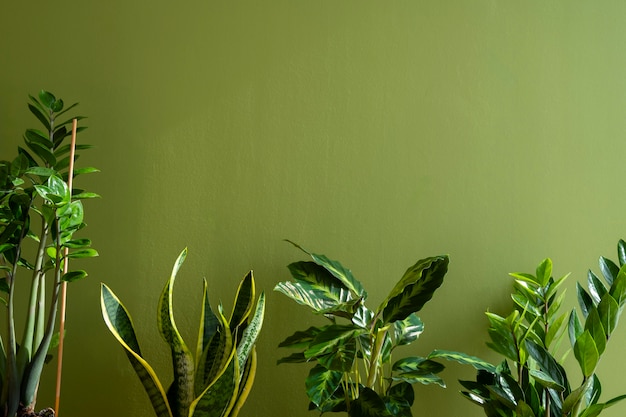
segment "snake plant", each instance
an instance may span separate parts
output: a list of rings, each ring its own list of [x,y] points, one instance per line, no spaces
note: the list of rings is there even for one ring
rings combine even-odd
[[[97,197],[96,194],[70,188],[69,171],[73,155],[67,139],[73,134],[69,124],[83,117],[66,118],[66,113],[78,104],[65,107],[63,100],[46,91],[41,91],[37,97],[30,96],[29,109],[43,127],[38,129],[27,129],[24,134],[25,147],[18,147],[17,157],[10,161],[0,160],[0,290],[4,295],[1,300],[7,305],[7,328],[2,333],[6,339],[0,342],[0,415],[7,417],[18,415],[32,415],[43,366],[58,339],[55,327],[62,283],[84,278],[87,274],[84,270],[67,271],[68,259],[98,256],[89,239],[72,237],[74,233],[84,227],[82,199]],[[30,288],[26,306],[19,305],[20,295],[30,283]],[[73,169],[72,180],[76,175],[98,171],[94,168]],[[24,329],[20,336],[16,325],[24,322]],[[80,144],[74,148],[80,150],[89,149],[89,145]],[[18,309],[25,314],[24,320],[19,319]],[[75,130],[80,132],[84,127]]]
[[[325,256],[311,253],[292,243],[311,257],[312,261],[293,262],[288,267],[294,280],[279,283],[274,289],[300,304],[308,307],[316,314],[326,316],[330,324],[295,332],[278,346],[297,349],[296,353],[281,359],[277,363],[315,363],[305,382],[310,408],[323,412],[347,412],[350,417],[409,417],[414,399],[413,383],[445,385],[439,374],[445,367],[435,359],[442,358],[472,365],[479,369],[487,365],[477,358],[458,352],[436,350],[424,357],[414,356],[391,360],[397,348],[414,342],[424,330],[424,324],[417,314],[440,286],[447,271],[449,260],[447,255],[425,258],[410,267],[375,311],[366,307],[367,292],[349,270],[340,263]]]
[[[616,327],[626,301],[626,243],[621,239],[618,244],[619,266],[609,259],[601,257],[599,263],[602,280],[591,269],[588,273],[587,290],[577,283],[577,296],[582,316],[574,309],[569,312],[561,312],[565,293],[562,288],[567,276],[556,279],[552,277],[552,260],[546,259],[539,264],[534,275],[529,273],[512,273],[514,289],[512,297],[516,307],[507,317],[488,312],[490,341],[487,345],[505,358],[498,366],[490,370],[479,370],[476,381],[460,381],[464,388],[463,395],[483,408],[485,415],[503,417],[595,417],[605,409],[626,398],[622,395],[600,403],[602,388],[597,372],[599,362]],[[572,375],[564,365],[564,356],[572,350],[580,371]],[[569,345],[563,346],[562,339],[568,339]]]
[[[107,327],[123,347],[133,367],[147,392],[157,417],[236,417],[250,392],[256,371],[256,355],[255,344],[263,323],[265,299],[263,291],[255,301],[255,282],[251,270],[240,282],[231,314],[226,319],[221,303],[215,312],[211,309],[205,279],[197,345],[194,355],[181,336],[174,321],[173,308],[173,288],[176,276],[187,255],[185,248],[177,259],[159,299],[157,313],[157,324],[160,334],[170,348],[173,366],[173,381],[167,390],[153,369],[142,355],[130,315],[120,300],[105,284],[101,284],[101,309]]]

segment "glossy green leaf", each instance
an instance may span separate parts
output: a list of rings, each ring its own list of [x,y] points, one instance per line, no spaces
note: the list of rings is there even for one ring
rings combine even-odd
[[[305,381],[307,395],[311,402],[318,406],[327,401],[337,389],[341,381],[342,376],[342,372],[329,370],[320,365],[316,365],[309,373],[309,374]]]
[[[411,408],[414,402],[414,391],[412,385],[406,382],[403,382],[396,384],[391,387],[387,396],[383,397],[383,401],[388,412],[395,417],[412,417]]]
[[[622,308],[626,303],[626,266],[621,269],[613,283],[609,291],[609,292]]]
[[[609,293],[605,293],[602,298],[598,305],[597,309],[600,321],[605,332],[606,339],[608,339],[615,329],[620,315],[619,306],[617,302]]]
[[[403,320],[411,314],[420,311],[423,306],[431,299],[435,291],[441,286],[448,267],[449,259],[447,256],[438,256],[420,260],[416,264],[409,268],[387,297],[378,308],[378,313],[382,312],[383,323],[392,323],[398,320]]]
[[[579,319],[575,309],[572,309],[569,317],[568,326],[568,330],[571,347],[572,345],[573,347],[578,337],[582,334],[584,330],[582,325]]]
[[[626,242],[622,239],[621,238],[618,242],[617,247],[618,257],[620,268],[626,264]]]
[[[292,335],[288,337],[282,342],[278,345],[280,347],[299,348],[303,348],[309,345],[314,339],[324,328],[313,327],[309,327],[306,331],[297,331]]]
[[[413,313],[404,319],[394,322],[394,335],[397,345],[406,345],[411,343],[418,339],[420,335],[424,330],[424,325],[420,317]]]
[[[304,353],[307,358],[312,358],[333,353],[339,350],[343,344],[357,336],[359,329],[353,326],[339,325],[332,325],[326,327],[320,332],[317,334]]]
[[[560,385],[567,387],[567,379],[565,370],[563,368],[556,360],[545,348],[529,339],[527,339],[525,343],[525,347],[529,354],[538,364],[541,370],[549,376],[553,380]]]
[[[599,353],[593,338],[589,330],[585,330],[578,338],[574,346],[574,353],[582,372],[585,377],[588,377],[592,375],[598,362],[600,354]]]
[[[591,297],[581,285],[577,281],[576,285],[579,305],[584,317],[586,318],[590,310],[594,309],[594,304]]]
[[[609,259],[604,257],[599,257],[599,266],[603,276],[610,287],[613,283],[614,279],[616,278],[620,268],[615,265],[615,263]]]
[[[515,410],[515,416],[518,417],[536,417],[532,409],[528,404],[523,401],[520,401],[517,405],[516,409]]]
[[[384,402],[377,393],[369,388],[363,388],[360,393],[359,398],[358,398],[351,402],[348,414],[349,417],[391,417],[391,416],[386,407]]]
[[[62,281],[67,282],[73,282],[84,278],[88,275],[86,271],[82,270],[73,270],[75,271],[70,271],[64,274],[61,278]]]
[[[167,396],[156,374],[150,365],[143,359],[135,333],[131,318],[126,309],[114,293],[105,285],[105,284],[101,284],[101,307],[104,320],[108,328],[125,350],[130,361],[149,397],[155,412],[158,417],[173,417],[172,413],[167,400]]]
[[[51,109],[51,108],[54,104],[56,100],[56,97],[51,93],[47,91],[43,90],[41,90],[38,95],[40,101],[42,105],[46,108]]]
[[[546,388],[550,388],[560,392],[565,391],[565,387],[557,382],[546,373],[540,370],[533,369],[529,371],[530,375],[542,386]]]
[[[95,257],[99,256],[97,250],[93,249],[81,249],[69,253],[67,257],[72,259],[83,258]]]
[[[537,281],[540,285],[546,287],[551,277],[553,265],[552,264],[552,260],[546,257],[539,265],[536,270]]]
[[[597,309],[594,309],[590,311],[588,316],[585,322],[584,329],[589,332],[593,339],[599,355],[600,355],[604,352],[606,345],[607,338],[606,337],[606,332],[604,328],[600,317]]]
[[[46,129],[46,130],[50,130],[50,123],[48,119],[48,118],[41,109],[32,104],[28,104],[28,107],[32,114],[43,124]]]
[[[51,150],[45,146],[38,142],[26,141],[26,144],[30,150],[42,160],[46,165],[51,166],[55,166],[57,162],[56,158]]]
[[[495,366],[477,357],[460,352],[455,351],[441,350],[433,350],[428,356],[429,359],[437,358],[444,359],[456,362],[461,364],[474,366],[473,367],[478,370],[484,370],[494,374],[495,370]]]
[[[367,294],[359,281],[354,278],[351,271],[343,266],[340,262],[331,260],[324,255],[320,255],[309,252],[294,242],[287,240],[290,243],[309,255],[315,263],[323,267],[342,283],[346,288],[354,294],[355,298],[360,298],[364,299],[367,298]]]
[[[599,303],[603,295],[607,292],[607,288],[605,286],[595,274],[590,270],[588,272],[588,288],[589,294],[593,300],[595,304]]]

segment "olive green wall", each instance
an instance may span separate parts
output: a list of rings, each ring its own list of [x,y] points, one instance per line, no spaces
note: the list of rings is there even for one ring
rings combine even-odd
[[[81,182],[104,197],[87,203],[88,233],[102,256],[84,263],[91,277],[71,285],[62,415],[150,416],[149,404],[124,355],[102,323],[98,305],[99,282],[107,282],[127,304],[140,331],[145,350],[159,371],[168,372],[168,360],[154,325],[156,299],[179,251],[187,245],[191,253],[177,282],[176,305],[180,328],[193,340],[202,276],[209,278],[211,297],[229,306],[239,278],[253,268],[260,287],[269,292],[266,324],[259,344],[260,362],[257,381],[242,416],[306,416],[305,367],[276,365],[278,341],[307,323],[309,312],[271,291],[276,282],[289,278],[285,264],[303,257],[281,239],[288,238],[345,263],[363,282],[375,305],[416,258],[449,252],[452,264],[445,283],[421,314],[427,328],[421,340],[404,353],[421,355],[433,348],[454,349],[495,360],[486,348],[485,310],[507,311],[511,270],[531,271],[543,258],[552,256],[558,276],[570,271],[581,282],[600,254],[614,258],[617,239],[626,236],[623,184],[626,149],[626,3],[622,1],[440,1],[286,0],[250,1],[42,0],[5,3],[0,14],[0,154],[11,157],[24,129],[34,125],[25,105],[27,95],[45,87],[68,101],[80,101],[90,129],[78,139],[98,146],[84,155],[78,163],[98,166],[103,172]],[[481,411],[459,396],[456,378],[473,376],[470,369],[453,366],[444,374],[450,388],[417,387],[416,411],[423,416],[481,416]],[[620,330],[600,371],[607,395],[626,392],[623,382],[626,330]],[[50,381],[46,379],[39,404],[49,401]],[[607,411],[606,416],[623,416],[625,406]]]

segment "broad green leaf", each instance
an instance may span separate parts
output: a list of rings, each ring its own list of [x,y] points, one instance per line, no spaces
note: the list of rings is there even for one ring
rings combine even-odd
[[[592,378],[588,378],[582,385],[568,395],[563,402],[562,411],[565,415],[569,415],[574,408],[584,399],[585,395],[592,386],[593,382]]]
[[[343,345],[356,337],[361,330],[353,326],[339,325],[332,325],[324,328],[321,332],[317,334],[304,353],[307,358],[314,358],[325,355],[335,353],[341,350]]]
[[[602,355],[605,349],[606,345],[606,332],[603,326],[598,310],[595,308],[590,311],[585,323],[584,329],[589,332],[593,339],[599,355]]]
[[[487,371],[491,373],[495,373],[495,366],[479,358],[461,352],[442,350],[433,350],[428,356],[429,359],[435,358],[439,358],[457,362],[457,363],[469,365],[473,366],[475,369]]]
[[[523,401],[520,401],[517,405],[516,409],[515,410],[515,416],[518,417],[536,417],[532,409],[528,404]]]
[[[601,272],[610,287],[613,283],[614,279],[616,278],[620,268],[615,265],[615,263],[609,259],[604,257],[599,257],[599,264]]]
[[[165,391],[152,367],[143,359],[135,333],[131,318],[126,309],[117,297],[105,284],[101,284],[101,307],[104,320],[108,328],[124,349],[133,367],[145,389],[149,397],[155,412],[158,417],[174,417],[168,403]]]
[[[82,239],[77,239],[71,240],[64,242],[62,246],[67,248],[74,249],[86,248],[90,246],[91,246],[91,240],[86,238],[80,238]]]
[[[626,265],[619,272],[610,289],[609,292],[618,303],[622,307],[626,302]]]
[[[43,167],[35,166],[37,167],[32,167],[28,168],[25,172],[26,174],[35,175],[46,178],[55,175],[56,171],[54,169]]]
[[[74,259],[79,258],[84,258],[95,257],[99,256],[98,252],[94,249],[81,249],[73,252],[70,252],[67,257],[70,258]]]
[[[411,314],[419,311],[432,297],[437,288],[441,286],[444,277],[447,271],[449,260],[448,256],[438,256],[420,260],[413,266],[408,269],[403,276],[377,310],[377,314],[382,312],[383,321],[385,324],[394,322],[398,320],[403,320]]]
[[[355,298],[367,299],[367,295],[360,282],[354,278],[351,271],[343,266],[340,262],[331,260],[324,255],[320,255],[309,252],[299,245],[289,240],[285,240],[312,257],[315,263],[323,267],[342,283],[347,288],[354,294]]]
[[[357,326],[365,329],[369,329],[371,327],[373,318],[374,318],[374,313],[370,310],[364,305],[360,304],[358,308],[355,312],[351,320],[353,324]]]
[[[313,341],[317,334],[323,331],[324,328],[313,327],[309,327],[306,331],[297,331],[292,335],[288,337],[277,346],[281,347],[298,348],[303,348],[309,345]]]
[[[561,392],[565,391],[565,387],[557,382],[547,374],[540,370],[531,369],[529,372],[534,379],[540,383],[540,385],[546,388],[550,388],[555,390]]]
[[[403,381],[411,384],[418,383],[418,382],[425,385],[436,384],[445,389],[446,385],[442,378],[434,374],[428,374],[406,373],[392,376],[392,380],[397,381]]]
[[[31,104],[28,104],[28,107],[32,114],[43,124],[47,131],[48,130],[50,129],[50,123],[47,117],[42,110],[41,110],[37,107]]]
[[[176,276],[187,255],[187,249],[185,248],[178,257],[168,280],[159,299],[157,321],[159,331],[161,335],[170,347],[174,369],[173,396],[170,401],[176,401],[176,406],[172,406],[182,415],[187,415],[189,408],[194,400],[194,360],[192,355],[181,336],[176,325],[173,314],[173,288]]]
[[[589,293],[593,300],[595,304],[599,303],[602,297],[607,291],[607,289],[597,276],[590,270],[588,272],[588,285]]]
[[[414,391],[412,385],[406,382],[402,382],[392,386],[389,391],[389,394],[383,398],[386,408],[393,417],[411,417],[411,406],[414,401]]]
[[[288,268],[296,283],[302,283],[303,285],[310,284],[315,291],[331,305],[337,305],[348,302],[353,298],[349,288],[340,281],[335,278],[327,269],[314,262],[302,262],[291,263]]]
[[[553,320],[548,329],[548,331],[545,336],[545,342],[547,346],[551,346],[554,340],[560,339],[559,338],[563,331],[565,329],[563,325],[567,316],[566,312]]]
[[[418,339],[420,335],[424,330],[424,325],[420,317],[413,313],[404,319],[394,322],[394,332],[396,343],[396,345],[407,345]]]
[[[539,265],[536,270],[536,274],[538,283],[543,287],[547,286],[548,283],[551,277],[552,271],[552,260],[549,258],[545,258]]]
[[[609,293],[605,293],[599,303],[597,309],[599,316],[600,321],[605,332],[606,339],[608,339],[615,329],[618,321],[620,312],[618,303]]]
[[[51,109],[52,107],[56,101],[56,97],[51,93],[47,91],[43,90],[41,90],[38,95],[41,104],[48,109]]]
[[[509,326],[509,322],[503,318],[495,314],[487,312],[486,314],[490,322],[488,333],[491,339],[487,344],[490,348],[508,358],[515,361],[518,360],[518,348],[516,342],[516,338],[512,330]],[[511,314],[515,315],[518,311],[515,311]]]
[[[26,144],[30,150],[34,152],[34,154],[38,156],[47,166],[55,166],[57,162],[56,158],[51,150],[45,146],[40,143],[26,140]]]
[[[591,297],[581,285],[577,281],[576,285],[579,305],[584,317],[586,318],[590,310],[594,309],[594,304]]]
[[[24,134],[25,139],[29,142],[36,143],[50,150],[53,146],[53,143],[49,139],[48,135],[39,130],[35,129],[27,129]]]
[[[62,276],[61,280],[65,282],[73,282],[84,278],[88,275],[86,271],[82,270],[73,270],[75,271],[70,271],[66,273]]]
[[[567,387],[567,379],[565,370],[563,368],[549,352],[543,347],[529,339],[525,340],[525,347],[529,354],[537,363],[541,371],[545,373],[553,380],[560,385]]]
[[[578,338],[574,346],[574,353],[582,372],[585,377],[590,377],[594,371],[599,359],[599,353],[593,338],[589,330],[585,330]]]
[[[617,248],[619,263],[620,267],[624,266],[625,263],[626,265],[626,242],[622,239],[621,238],[618,242]]]
[[[339,387],[342,377],[342,372],[329,370],[320,365],[316,365],[310,372],[305,381],[305,384],[308,397],[312,403],[318,406],[327,401],[337,389]]]
[[[351,402],[348,414],[349,417],[391,417],[391,416],[386,407],[384,402],[376,392],[369,388],[363,388],[360,392],[359,398],[358,398]]]
[[[584,330],[580,321],[577,312],[573,308],[570,314],[568,328],[570,343],[573,347],[577,339],[582,333]]]

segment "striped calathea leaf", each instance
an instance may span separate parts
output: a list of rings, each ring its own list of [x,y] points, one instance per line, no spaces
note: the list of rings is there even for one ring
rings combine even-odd
[[[449,263],[448,256],[436,256],[420,260],[408,269],[376,310],[366,307],[367,292],[351,272],[338,261],[307,251],[297,244],[290,242],[309,256],[311,260],[294,262],[288,266],[293,280],[278,283],[274,289],[298,303],[311,309],[313,313],[327,318],[330,322],[323,326],[312,326],[289,336],[278,346],[296,350],[277,363],[314,363],[305,382],[310,408],[323,412],[342,412],[355,417],[411,416],[411,407],[414,402],[413,383],[446,385],[438,375],[445,367],[431,357],[406,357],[391,363],[391,354],[397,347],[415,342],[424,330],[424,325],[417,314],[432,297],[435,291],[442,285]],[[474,365],[484,362],[460,352],[439,351],[457,360],[463,360]]]
[[[568,275],[558,279],[552,277],[552,260],[546,259],[539,264],[535,273],[512,273],[514,290],[512,297],[516,309],[506,317],[488,312],[490,341],[487,345],[504,357],[503,363],[493,369],[479,368],[476,381],[460,381],[464,388],[463,395],[474,403],[482,406],[486,416],[536,417],[545,416],[591,417],[599,415],[605,409],[625,399],[626,395],[618,396],[604,402],[600,401],[602,387],[597,373],[598,365],[616,328],[620,315],[626,303],[626,243],[622,239],[618,243],[618,264],[602,256],[599,261],[599,276],[590,270],[587,275],[587,289],[577,282],[577,296],[581,315],[575,309],[569,312],[561,312],[564,296],[563,283]],[[571,350],[580,370],[573,375],[564,364],[564,358]],[[569,340],[569,346],[564,348],[560,342],[564,339]]]
[[[240,282],[231,314],[227,318],[221,305],[213,312],[209,301],[206,279],[203,288],[203,297],[197,343],[194,354],[181,336],[174,319],[173,298],[173,287],[179,270],[188,254],[185,248],[177,259],[159,299],[157,319],[157,326],[162,337],[170,348],[173,366],[173,380],[167,389],[141,352],[131,317],[123,304],[108,286],[101,284],[101,308],[106,325],[124,349],[147,393],[157,417],[236,417],[245,401],[253,384],[256,370],[256,355],[255,344],[263,324],[265,305],[265,296],[263,292],[257,297],[252,270]]]

